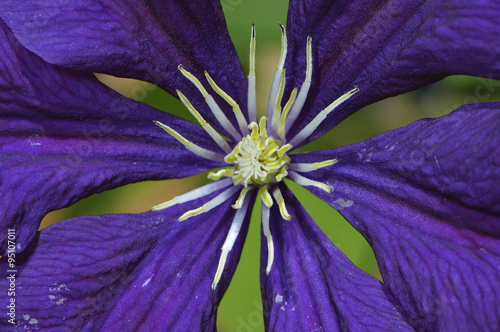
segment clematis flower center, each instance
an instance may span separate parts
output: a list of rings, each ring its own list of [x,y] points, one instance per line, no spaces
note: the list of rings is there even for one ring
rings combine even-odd
[[[266,128],[265,117],[263,117],[260,126],[253,122],[248,126],[252,133],[243,138],[236,146],[231,153],[227,155],[224,159],[227,163],[234,164],[234,174],[232,178],[235,185],[242,185],[246,187],[249,185],[264,185],[279,182],[288,174],[287,170],[290,159],[285,153],[293,147],[289,144],[283,145],[280,141],[272,137],[268,137]]]
[[[292,91],[288,100],[282,108],[282,102],[286,81],[284,65],[287,51],[287,41],[285,27],[280,24],[282,34],[281,53],[280,58],[271,89],[267,112],[257,123],[255,71],[255,29],[252,25],[250,45],[250,66],[248,78],[248,95],[247,116],[244,115],[238,103],[219,87],[206,71],[205,76],[211,88],[231,106],[238,125],[236,128],[198,79],[180,64],[178,70],[199,90],[209,108],[221,126],[226,129],[233,142],[239,142],[233,146],[209,124],[181,92],[176,90],[180,100],[219,147],[221,151],[208,150],[189,141],[171,127],[158,121],[154,122],[185,146],[189,150],[197,155],[209,160],[225,162],[228,166],[208,174],[208,178],[215,181],[178,197],[151,208],[156,211],[197,199],[219,192],[216,196],[196,209],[186,211],[177,221],[183,221],[191,217],[207,212],[230,199],[239,191],[239,196],[232,206],[236,211],[225,241],[221,248],[221,254],[211,289],[216,288],[221,278],[228,255],[233,247],[249,209],[249,200],[245,199],[248,192],[256,189],[262,201],[262,228],[267,240],[268,254],[266,274],[270,273],[274,258],[274,247],[269,225],[270,221],[270,209],[276,201],[283,219],[291,220],[292,216],[288,213],[285,200],[280,189],[280,183],[286,177],[303,186],[315,186],[331,194],[333,188],[330,184],[314,181],[300,174],[331,166],[337,163],[337,159],[313,163],[293,163],[287,152],[308,138],[336,107],[359,91],[357,87],[345,93],[325,108],[311,121],[287,141],[287,132],[298,117],[307,97],[311,82],[312,70],[312,38],[308,36],[306,48],[306,76],[299,90],[296,86]]]

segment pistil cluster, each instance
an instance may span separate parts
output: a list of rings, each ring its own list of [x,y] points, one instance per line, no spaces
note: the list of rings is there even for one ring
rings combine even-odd
[[[288,213],[285,201],[277,183],[288,178],[303,186],[315,186],[330,193],[334,190],[331,185],[312,180],[298,173],[305,173],[336,164],[337,158],[316,163],[293,163],[287,153],[297,144],[308,138],[327,116],[339,105],[359,91],[357,87],[341,96],[318,114],[314,119],[287,142],[287,132],[294,123],[303,107],[311,84],[312,68],[312,39],[308,36],[306,48],[307,65],[305,79],[300,89],[294,87],[285,106],[281,106],[286,82],[284,65],[287,51],[287,41],[285,28],[280,24],[282,39],[280,60],[272,84],[267,114],[257,122],[255,83],[255,53],[256,39],[254,26],[252,26],[250,46],[250,66],[248,78],[248,94],[247,117],[243,114],[239,105],[225,92],[216,83],[206,71],[205,76],[211,88],[231,106],[238,124],[238,129],[229,120],[199,80],[181,65],[177,68],[199,90],[208,106],[222,127],[226,128],[233,141],[229,142],[216,131],[201,115],[181,92],[177,90],[179,98],[201,126],[220,147],[220,151],[212,151],[201,147],[189,141],[170,127],[158,121],[154,122],[184,145],[187,149],[204,158],[227,163],[228,167],[209,173],[208,178],[215,181],[155,207],[151,210],[159,210],[207,196],[217,191],[222,192],[198,208],[184,212],[177,221],[182,221],[210,210],[230,199],[239,191],[239,196],[232,206],[236,212],[226,239],[222,247],[218,266],[211,289],[216,288],[224,270],[226,259],[238,236],[250,203],[244,198],[251,190],[257,190],[262,202],[262,222],[263,232],[267,239],[268,255],[266,273],[269,274],[274,260],[274,247],[269,225],[270,209],[274,201],[278,204],[281,215],[285,220],[291,220],[292,216]],[[232,146],[232,142],[238,142]]]
[[[260,128],[254,121],[249,126],[253,133],[243,138],[233,150],[230,154],[225,157],[225,162],[235,165],[232,178],[235,185],[242,185],[246,187],[249,185],[266,185],[270,183],[279,182],[288,174],[287,170],[290,159],[285,153],[293,147],[289,144],[284,145],[278,140],[267,136],[266,123],[266,118],[262,117]]]

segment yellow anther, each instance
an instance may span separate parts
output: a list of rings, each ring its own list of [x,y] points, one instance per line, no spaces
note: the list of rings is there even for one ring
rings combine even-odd
[[[279,206],[280,213],[284,220],[291,220],[291,216],[288,212],[286,206],[285,201],[283,197],[281,192],[277,186],[273,191],[273,195],[275,199]]]
[[[270,208],[273,204],[272,196],[270,194],[268,190],[268,186],[266,185],[264,185],[259,188],[259,193],[263,203],[268,207]]]
[[[315,181],[311,185],[323,190],[324,191],[328,193],[332,193],[334,190],[332,186],[328,183],[324,183]]]
[[[225,91],[220,88],[205,70],[205,75],[210,85],[216,93],[222,97],[232,108],[236,118],[241,131],[243,134],[247,134],[247,122],[242,112],[240,107]]]
[[[207,124],[207,123],[201,115],[194,107],[185,96],[180,92],[181,91],[176,89],[176,91],[181,101],[185,106],[188,110],[202,126],[202,127]]]
[[[286,82],[286,78],[285,75],[286,69],[283,69],[280,80],[279,84],[279,88],[278,92],[274,106],[272,116],[272,120],[271,125],[274,130],[278,130],[279,120],[281,116],[281,103],[285,87]]]
[[[205,205],[204,205],[200,207],[192,210],[190,210],[183,214],[178,220],[180,222],[185,220],[191,217],[202,214],[202,213],[206,212]]]
[[[214,172],[211,171],[207,176],[207,178],[215,181],[220,179],[223,177],[232,177],[234,174],[234,170],[232,169],[221,169],[220,171]]]
[[[223,150],[227,153],[231,151],[231,149],[229,145],[225,139],[208,123],[194,107],[186,97],[178,90],[176,91],[181,101],[195,118],[199,123],[202,127]]]
[[[316,117],[303,128],[290,142],[293,146],[303,141],[311,135],[327,117],[334,109],[344,102],[349,99],[360,90],[356,86],[351,90],[338,98],[328,106],[316,115]]]
[[[152,207],[151,210],[155,211],[159,211],[170,207],[175,205],[179,203],[178,202],[175,198],[173,199],[168,201],[157,205]]]
[[[213,98],[206,90],[198,79],[192,74],[183,68],[182,64],[177,67],[183,75],[194,84],[203,96],[206,103],[218,121],[229,133],[232,137],[237,139],[241,139],[241,134],[237,132],[236,128],[233,125],[222,111]]]
[[[193,143],[186,139],[181,135],[170,127],[158,121],[153,121],[156,125],[168,132],[169,134],[175,138],[180,142],[187,148],[193,144]]]
[[[248,127],[251,131],[251,133],[250,135],[252,139],[256,139],[259,138],[259,129],[258,125],[254,122],[253,122],[249,124]]]
[[[285,129],[285,134],[286,134],[297,118],[307,98],[307,97],[311,83],[312,73],[312,39],[309,35],[307,39],[306,54],[306,76],[304,81],[297,96],[296,101],[293,105],[287,117],[286,121],[287,125]]]
[[[214,208],[218,206],[234,195],[241,187],[236,186],[232,186],[227,189],[209,201],[199,208],[188,211],[181,216],[177,221],[182,221],[186,219],[203,213],[209,211]]]
[[[279,174],[277,175],[276,176],[276,181],[279,182],[283,180],[288,174],[287,167],[282,167]]]
[[[332,166],[338,162],[338,158],[333,158],[335,159],[327,160],[322,162],[310,163],[295,163],[290,165],[291,169],[301,172],[309,172],[317,170],[321,168]]]
[[[237,145],[224,159],[225,162],[229,164],[233,164],[236,159],[238,154],[242,147],[242,142],[240,141]]]
[[[269,275],[274,259],[274,247],[272,237],[270,233],[266,238],[267,238],[268,255],[268,259],[266,269],[266,275]]]
[[[315,169],[318,169],[334,165],[335,164],[339,161],[338,160],[337,158],[333,158],[335,159],[328,160],[321,162],[314,163],[315,167]]]
[[[263,116],[260,120],[259,122],[260,134],[261,137],[266,138],[267,136],[267,124],[266,126],[267,117]]]
[[[185,138],[173,129],[170,127],[158,121],[153,121],[156,125],[163,129],[173,137],[181,143],[190,151],[206,159],[217,161],[223,161],[224,157],[217,153],[207,149],[201,147],[191,142]]]
[[[282,146],[278,149],[278,152],[277,150],[278,157],[282,157],[285,153],[291,149],[292,149],[292,145],[288,144],[286,144]]]
[[[304,186],[314,186],[318,188],[323,190],[328,193],[332,193],[334,189],[333,188],[330,184],[326,183],[326,184],[321,182],[315,181],[307,178],[293,171],[289,173],[291,179],[297,183],[298,184]]]
[[[199,80],[192,74],[186,70],[184,68],[182,64],[178,65],[178,68],[184,76],[194,84],[202,94],[204,98],[206,98],[210,95],[208,93]]]
[[[275,140],[271,138],[267,138],[265,142],[264,143],[263,149],[261,153],[260,158],[263,160],[268,159],[272,154],[277,152],[279,148],[279,146],[280,145],[276,144]]]
[[[214,275],[214,280],[211,287],[214,291],[217,286],[217,285],[220,280],[227,258],[229,251],[225,250],[222,250],[221,257],[220,257],[218,265],[215,276]]]
[[[249,190],[254,189],[251,187],[244,187],[241,191],[239,196],[235,203],[232,206],[232,208],[236,209],[240,209],[242,207],[244,199],[246,195]]]
[[[294,88],[291,93],[290,97],[288,101],[284,107],[279,121],[278,132],[278,136],[279,136],[281,140],[285,141],[285,134],[286,120],[288,116],[288,114],[291,108],[295,101],[297,94],[298,89]]]
[[[278,159],[271,162],[266,163],[265,166],[265,167],[270,168],[280,168],[285,165],[288,161],[287,159]]]

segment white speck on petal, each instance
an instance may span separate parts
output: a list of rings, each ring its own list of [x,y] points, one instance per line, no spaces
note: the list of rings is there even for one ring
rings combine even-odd
[[[368,154],[365,160],[364,161],[366,162],[370,162],[371,160],[372,155],[373,157],[373,153],[372,152],[368,153]]]
[[[282,302],[283,300],[283,296],[279,294],[277,294],[275,298],[275,302],[278,303]]]
[[[60,305],[64,303],[65,300],[66,302],[67,298],[61,298],[56,302],[54,302],[58,305]]]
[[[33,325],[38,323],[38,320],[34,318],[31,318],[28,323]]]
[[[144,287],[149,284],[149,283],[152,279],[153,276],[152,276],[146,280],[142,285],[142,287]]]
[[[342,207],[348,207],[352,206],[354,202],[350,199],[346,200],[342,198],[339,198],[334,201],[334,203],[335,203]]]
[[[26,314],[24,315],[23,316],[24,321],[25,320],[29,320],[30,319],[30,315]]]
[[[48,296],[50,300],[53,300],[57,297],[54,295],[48,295]]]
[[[28,141],[30,144],[30,146],[39,146],[42,144],[37,142],[32,142],[30,138]]]
[[[69,290],[66,286],[66,284],[62,284],[56,285],[58,284],[54,283],[54,287],[49,287],[49,291],[52,292],[58,292],[58,293],[62,291],[69,291]]]

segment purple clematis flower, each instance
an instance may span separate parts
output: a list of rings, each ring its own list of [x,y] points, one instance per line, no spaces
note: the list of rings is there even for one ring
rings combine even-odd
[[[471,103],[439,119],[426,119],[348,147],[296,155],[291,151],[317,138],[364,105],[427,85],[454,73],[500,79],[500,2],[492,0],[326,1],[291,0],[286,31],[282,26],[282,54],[273,84],[266,118],[258,120],[255,107],[255,63],[251,63],[247,81],[227,32],[219,2],[211,1],[44,0],[30,1],[0,0],[2,19],[0,37],[0,178],[2,259],[0,304],[9,310],[1,316],[2,326],[15,326],[20,330],[215,330],[216,310],[235,270],[248,227],[251,208],[258,195],[262,200],[262,250],[261,285],[267,330],[310,330],[492,331],[500,329],[500,147],[500,103]],[[36,234],[41,219],[47,212],[67,206],[94,193],[141,180],[180,178],[215,168],[208,176],[215,181],[142,214],[82,217],[60,223]],[[285,178],[303,185],[338,211],[369,241],[378,261],[383,283],[357,269],[323,234],[287,188]],[[99,83],[91,72],[148,80],[180,98],[204,128],[122,97]],[[255,53],[255,32],[251,30],[250,59]]]

